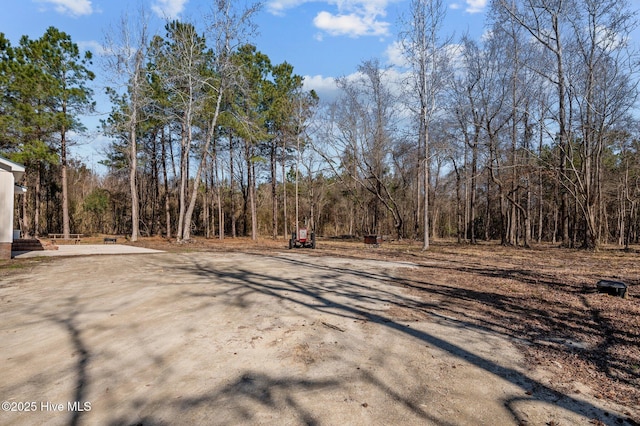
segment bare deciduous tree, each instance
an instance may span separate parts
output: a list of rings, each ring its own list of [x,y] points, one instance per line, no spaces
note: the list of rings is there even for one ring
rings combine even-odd
[[[366,203],[370,219],[365,227],[368,233],[380,233],[381,215],[380,204],[392,215],[397,236],[401,239],[404,219],[396,198],[398,194],[391,185],[389,161],[392,147],[396,140],[397,101],[391,91],[384,71],[377,60],[366,61],[360,66],[357,79],[353,81],[344,77],[337,80],[338,87],[342,90],[342,98],[332,105],[334,119],[328,139],[334,141],[333,148],[341,157],[339,162],[325,154],[326,158],[339,176],[349,179],[373,197]]]
[[[435,116],[437,109],[437,99],[446,86],[448,77],[446,73],[448,60],[447,49],[448,40],[442,41],[439,33],[443,24],[446,10],[441,0],[412,0],[410,4],[410,16],[405,25],[405,29],[400,36],[401,45],[406,60],[411,68],[412,89],[418,98],[418,123],[419,132],[418,139],[423,151],[422,162],[424,182],[423,223],[424,228],[423,243],[423,250],[427,250],[429,246],[429,212],[430,164],[430,126]]]

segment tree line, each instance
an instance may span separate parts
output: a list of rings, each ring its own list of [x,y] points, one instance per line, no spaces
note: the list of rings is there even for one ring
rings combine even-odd
[[[102,67],[109,80],[110,112],[101,129],[113,142],[102,161],[109,171],[102,177],[67,156],[69,145],[83,128],[78,118],[93,107],[89,83],[94,77],[90,54],[82,54],[67,35],[51,27],[40,40],[21,39],[16,47],[0,36],[0,84],[4,91],[0,108],[0,152],[27,166],[26,185],[31,189],[17,208],[21,230],[30,235],[63,231],[128,234],[133,241],[141,235],[159,235],[185,242],[195,237],[268,236],[278,239],[304,225],[325,236],[376,234],[419,239],[428,250],[430,238],[455,238],[462,243],[497,238],[504,244],[525,246],[544,241],[591,249],[607,242],[629,247],[640,239],[640,155],[638,139],[638,54],[630,36],[637,27],[636,12],[625,0],[494,0],[490,3],[486,31],[481,39],[447,36],[443,27],[446,10],[441,0],[412,0],[402,20],[397,46],[405,61],[391,67],[375,59],[364,59],[355,74],[335,79],[339,95],[333,102],[322,102],[287,62],[275,64],[251,42],[255,31],[251,19],[260,5],[240,9],[231,1],[218,1],[201,23],[167,21],[163,34],[149,34],[145,10],[124,19],[108,33]]]

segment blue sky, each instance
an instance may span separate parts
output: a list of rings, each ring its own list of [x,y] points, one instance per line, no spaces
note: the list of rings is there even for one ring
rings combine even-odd
[[[378,57],[386,61],[388,48],[397,40],[399,18],[408,8],[409,0],[264,0],[262,10],[255,16],[259,33],[254,43],[276,63],[286,61],[292,64],[296,73],[306,76],[336,77],[351,74],[362,60]],[[3,3],[3,12],[0,16],[0,29],[15,45],[23,34],[33,39],[40,37],[49,26],[54,26],[70,35],[80,47],[99,53],[99,46],[103,43],[105,31],[111,26],[116,25],[123,12],[128,11],[131,15],[138,7],[138,0],[11,0]],[[443,0],[448,10],[445,31],[459,35],[467,31],[476,36],[481,34],[487,0]],[[153,25],[161,35],[165,17],[180,18],[198,24],[198,18],[207,12],[213,0],[143,0],[156,19]]]
[[[410,0],[265,0],[255,20],[259,32],[254,41],[259,50],[268,55],[274,64],[286,61],[293,65],[295,73],[305,76],[307,87],[316,89],[322,98],[323,92],[328,95],[334,78],[352,74],[364,59],[378,58],[384,63],[389,63],[397,37],[400,17],[407,11]],[[138,9],[139,0],[5,0],[0,18],[0,31],[15,45],[24,34],[33,39],[40,38],[48,27],[53,26],[66,33],[83,49],[92,50],[96,56],[94,70],[99,75],[101,71],[98,65],[100,48],[109,27],[116,26],[125,10],[131,15]],[[456,38],[467,31],[476,38],[482,34],[487,0],[443,0],[448,12],[444,30],[448,34],[455,33]],[[151,11],[154,18],[151,28],[161,35],[165,17],[181,19],[199,24],[199,19],[207,12],[213,0],[142,0],[147,9]],[[97,143],[81,142],[84,158],[90,162],[100,156],[101,144],[98,135],[87,136]],[[99,112],[108,112],[98,78],[95,89]],[[93,131],[98,123],[98,117],[87,118],[85,125]]]

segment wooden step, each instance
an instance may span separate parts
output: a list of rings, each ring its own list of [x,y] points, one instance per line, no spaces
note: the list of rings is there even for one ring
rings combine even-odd
[[[42,251],[46,249],[41,242],[37,239],[18,239],[13,241],[11,251]]]

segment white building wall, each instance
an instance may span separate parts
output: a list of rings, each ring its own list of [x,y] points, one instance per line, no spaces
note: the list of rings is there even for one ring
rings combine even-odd
[[[13,173],[2,169],[0,169],[0,243],[12,243],[13,239],[14,187],[15,183]]]

